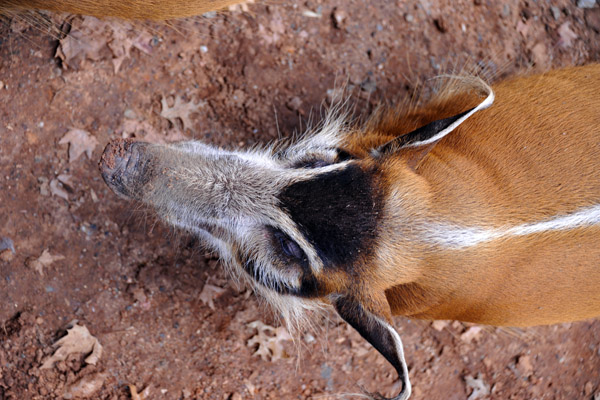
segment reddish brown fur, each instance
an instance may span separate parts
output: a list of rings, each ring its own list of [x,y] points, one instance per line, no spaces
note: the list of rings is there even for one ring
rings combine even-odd
[[[520,326],[579,320],[600,315],[600,225],[500,239],[461,249],[448,249],[425,241],[414,232],[416,226],[429,221],[442,221],[466,227],[502,228],[538,222],[577,211],[600,203],[600,65],[591,65],[513,79],[494,86],[496,100],[493,106],[474,115],[434,146],[416,168],[410,166],[415,151],[402,151],[384,158],[379,167],[383,174],[386,203],[376,257],[372,260],[369,274],[361,277],[365,282],[358,296],[366,303],[379,304],[370,309],[377,313],[389,316],[389,307],[393,313],[417,318],[456,319],[486,324]],[[476,96],[448,91],[428,105],[402,114],[387,113],[369,124],[366,130],[350,137],[345,147],[356,155],[365,155],[371,149],[428,122],[460,113],[478,103]],[[382,305],[383,292],[390,306]]]
[[[39,9],[57,12],[88,15],[99,17],[117,17],[125,19],[137,19],[162,20],[199,15],[210,11],[223,9],[235,4],[243,3],[243,0],[121,0],[6,0],[0,7],[6,9]]]

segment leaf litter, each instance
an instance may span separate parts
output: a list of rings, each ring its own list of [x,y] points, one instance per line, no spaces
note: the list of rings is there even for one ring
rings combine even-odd
[[[96,61],[104,59],[111,59],[115,74],[119,71],[124,60],[131,57],[131,49],[135,48],[146,54],[151,54],[153,50],[151,44],[153,37],[148,31],[125,21],[100,20],[94,17],[87,16],[73,19],[70,32],[59,43],[56,53],[56,57],[62,60],[63,64],[66,68],[80,69],[87,60]]]
[[[67,174],[59,174],[56,178],[51,180],[48,187],[51,194],[69,201],[69,191],[73,192],[73,185],[72,176]],[[41,188],[41,194],[44,194],[44,185]]]
[[[487,397],[490,393],[490,386],[483,379],[481,374],[478,374],[477,378],[470,376],[465,376],[465,382],[467,386],[472,389],[472,393],[468,396],[467,400],[474,400]]]
[[[107,373],[99,373],[85,376],[66,387],[62,395],[62,398],[67,399],[73,399],[88,398],[92,396],[101,389],[108,375]]]
[[[215,310],[214,301],[227,290],[207,283],[204,286],[199,296],[200,300],[202,301],[204,305],[208,305],[210,309]]]
[[[291,336],[288,332],[285,327],[279,327],[275,328],[271,326],[267,325],[257,319],[246,326],[257,330],[257,334],[250,338],[247,342],[247,347],[256,348],[252,356],[259,356],[265,361],[275,361],[280,359],[289,358],[289,356],[286,352],[283,342],[292,340]]]
[[[81,129],[71,129],[60,139],[59,144],[69,144],[69,163],[71,163],[78,159],[81,155],[85,153],[89,160],[92,158],[92,152],[99,143],[97,139],[88,132]]]
[[[102,354],[102,347],[97,338],[91,335],[86,326],[79,325],[74,321],[71,328],[67,329],[67,334],[56,342],[53,346],[56,350],[42,365],[39,369],[49,369],[53,367],[56,362],[63,361],[71,354],[80,353],[87,355],[84,361],[87,364],[96,365]]]
[[[183,130],[192,128],[193,124],[191,118],[191,114],[198,112],[199,109],[204,107],[206,103],[202,101],[195,103],[192,101],[186,102],[180,97],[175,97],[174,102],[172,106],[169,105],[166,97],[162,97],[161,102],[162,110],[160,114],[162,118],[166,118],[173,126],[177,127],[177,120],[181,121],[183,128]]]
[[[44,269],[50,266],[53,263],[65,259],[65,257],[59,254],[53,255],[49,252],[49,249],[44,249],[41,255],[36,259],[27,262],[27,266],[31,268],[43,276],[44,274]]]

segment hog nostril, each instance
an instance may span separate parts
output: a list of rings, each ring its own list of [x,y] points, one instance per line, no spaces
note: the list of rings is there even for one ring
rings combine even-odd
[[[110,142],[106,147],[102,155],[99,166],[103,176],[108,176],[124,172],[127,167],[131,157],[131,153],[132,148],[135,148],[133,139],[117,139]],[[138,159],[139,157],[139,151],[138,153]]]
[[[122,163],[124,166],[124,171],[122,172],[133,173],[137,169],[139,164],[141,153],[139,147],[135,143],[131,143],[133,144],[129,147],[129,151],[126,158],[123,159]]]
[[[136,141],[129,139],[117,139],[112,141],[106,146],[99,163],[99,167],[102,177],[111,190],[121,197],[127,199],[141,199],[144,185],[152,178],[152,172],[151,163],[148,156],[147,151],[149,147],[148,143]]]
[[[120,150],[121,146],[119,141],[113,141],[108,143],[103,152],[100,161],[99,165],[101,170],[105,171],[106,170],[111,170],[115,168]]]
[[[99,168],[102,176],[107,185],[118,195],[127,198],[136,198],[138,194],[139,186],[143,183],[145,178],[143,172],[140,168],[141,161],[144,157],[144,150],[147,144],[142,142],[135,142],[130,139],[117,139],[112,141],[106,146],[99,163]]]

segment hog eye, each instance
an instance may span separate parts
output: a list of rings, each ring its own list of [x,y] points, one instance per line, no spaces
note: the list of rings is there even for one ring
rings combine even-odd
[[[301,260],[305,258],[304,253],[297,243],[290,238],[282,232],[275,232],[275,236],[280,245],[281,249],[285,255]]]
[[[279,240],[283,251],[286,255],[300,259],[303,257],[303,253],[299,246],[293,241],[291,239],[285,238],[280,238]]]

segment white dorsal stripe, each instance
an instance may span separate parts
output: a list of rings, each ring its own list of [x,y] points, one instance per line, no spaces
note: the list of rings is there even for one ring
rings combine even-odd
[[[585,208],[571,214],[556,217],[543,221],[518,225],[513,227],[497,228],[469,227],[463,227],[458,225],[442,223],[437,223],[427,224],[426,236],[429,241],[441,246],[454,249],[458,249],[470,247],[495,240],[529,235],[553,231],[567,230],[591,226],[600,224],[600,204]]]
[[[412,147],[417,147],[430,144],[435,142],[441,139],[455,129],[467,119],[471,116],[478,111],[485,109],[489,107],[493,104],[495,97],[493,90],[488,86],[489,93],[487,97],[479,105],[474,108],[469,112],[449,126],[445,129],[439,132],[435,135],[425,140],[412,143],[408,144],[403,147],[407,148]]]

